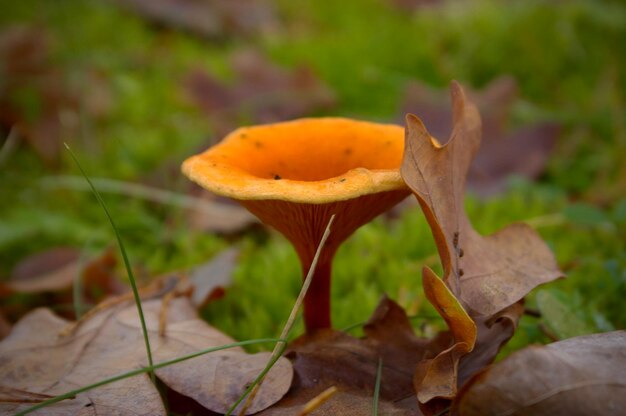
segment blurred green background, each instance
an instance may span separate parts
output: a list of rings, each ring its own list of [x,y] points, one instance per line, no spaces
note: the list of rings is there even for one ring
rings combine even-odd
[[[551,246],[568,278],[539,288],[528,298],[528,306],[541,312],[541,318],[525,316],[508,351],[531,343],[626,326],[626,183],[626,55],[626,7],[619,1],[503,1],[319,0],[313,2],[275,1],[186,1],[26,0],[18,2],[0,0],[0,277],[4,282],[15,277],[17,268],[37,252],[71,246],[89,258],[114,245],[114,233],[62,144],[67,142],[92,178],[115,180],[103,194],[128,248],[131,262],[144,282],[153,277],[198,266],[230,245],[242,250],[224,297],[209,304],[202,313],[213,324],[239,340],[278,334],[299,289],[300,273],[295,253],[281,236],[258,227],[223,231],[191,221],[189,209],[175,202],[182,197],[209,201],[178,172],[183,159],[205,148],[236,126],[307,116],[338,115],[401,124],[404,112],[428,108],[432,98],[435,117],[445,115],[447,87],[454,78],[473,91],[487,110],[505,109],[491,118],[504,138],[511,132],[548,123],[559,128],[545,137],[553,145],[539,151],[540,163],[533,173],[498,179],[498,190],[485,197],[479,186],[467,199],[468,214],[478,230],[488,234],[516,220],[532,223]],[[333,318],[338,329],[366,320],[384,291],[408,309],[420,334],[430,335],[443,326],[423,298],[420,279],[422,265],[438,266],[435,247],[420,210],[413,205],[391,218],[379,219],[359,230],[339,251],[334,267]],[[63,303],[48,293],[4,293],[0,310],[12,322],[28,309],[47,302],[63,311]],[[514,86],[512,99],[488,92],[490,84],[505,76]],[[132,184],[170,192],[159,201],[141,195]],[[522,165],[534,163],[524,149],[534,130],[516,141]],[[501,156],[494,150],[486,156],[494,164]],[[126,276],[118,265],[115,275]]]

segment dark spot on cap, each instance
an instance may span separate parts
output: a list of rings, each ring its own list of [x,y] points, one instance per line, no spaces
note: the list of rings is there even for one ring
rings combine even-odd
[[[353,150],[350,148],[345,148],[343,152],[345,156],[350,156],[352,154]]]
[[[255,147],[257,148],[261,148],[263,147],[263,143],[257,140],[257,141],[254,142]]]
[[[242,139],[246,139],[248,136],[244,133],[242,133],[238,136]]]
[[[274,176],[275,181],[276,180],[280,180],[282,179],[280,175],[276,174]]]
[[[346,181],[346,179],[344,178],[342,178],[338,181],[342,183]]]

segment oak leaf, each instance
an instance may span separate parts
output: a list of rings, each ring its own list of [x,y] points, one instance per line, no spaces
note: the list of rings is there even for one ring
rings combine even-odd
[[[503,76],[493,80],[480,90],[467,90],[467,96],[478,106],[482,119],[483,137],[480,149],[470,166],[467,179],[469,188],[480,195],[486,196],[502,191],[505,187],[509,176],[514,175],[534,179],[543,173],[558,137],[560,126],[553,122],[539,122],[516,129],[511,129],[508,124],[511,117],[511,111],[518,95],[518,88],[514,77]],[[446,95],[442,91],[433,89],[417,82],[411,82],[406,88],[402,114],[411,113],[418,114],[433,136],[446,137],[452,129],[451,114]]]
[[[487,237],[478,234],[473,228],[464,210],[465,182],[471,163],[479,148],[481,140],[481,122],[477,107],[468,101],[460,84],[453,82],[451,88],[454,127],[447,143],[443,144],[429,134],[421,120],[413,115],[408,115],[404,159],[401,171],[403,179],[415,195],[431,228],[443,267],[444,275],[441,281],[429,267],[423,269],[423,284],[428,299],[445,319],[451,330],[453,340],[448,348],[431,359],[419,363],[415,375],[415,386],[422,411],[436,414],[441,408],[441,401],[451,400],[456,396],[458,383],[493,360],[499,349],[512,335],[522,310],[520,301],[533,287],[560,277],[561,273],[551,252],[536,232],[526,225],[514,224]]]
[[[561,273],[549,248],[532,228],[524,224],[513,224],[487,237],[482,236],[473,229],[464,209],[465,180],[470,164],[480,145],[481,137],[481,122],[476,106],[466,100],[464,92],[458,83],[453,82],[451,88],[454,128],[448,143],[442,144],[429,134],[422,122],[414,115],[407,115],[407,132],[404,161],[401,171],[404,180],[416,196],[425,214],[435,238],[444,270],[444,281],[467,308],[480,315],[490,316],[520,300],[534,287],[560,277]]]

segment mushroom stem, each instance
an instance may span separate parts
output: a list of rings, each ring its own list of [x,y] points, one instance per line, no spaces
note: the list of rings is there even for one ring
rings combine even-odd
[[[330,300],[331,286],[331,276],[332,262],[335,250],[331,248],[332,252],[331,254],[327,248],[323,248],[319,259],[314,271],[313,277],[304,300],[304,322],[306,333],[311,333],[317,330],[331,327],[331,304]],[[300,258],[304,281],[312,262],[312,258],[307,254],[305,259],[301,254]]]

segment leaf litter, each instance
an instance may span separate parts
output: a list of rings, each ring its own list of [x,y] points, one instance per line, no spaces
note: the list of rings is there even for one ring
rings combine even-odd
[[[60,336],[70,323],[44,309],[37,309],[18,322],[11,333],[0,345],[0,379],[4,387],[34,394],[53,396],[147,365],[141,329],[135,306],[127,302],[103,310],[90,317],[67,336]],[[196,401],[206,408],[223,414],[265,366],[270,353],[247,354],[239,347],[208,354],[156,370],[157,377],[170,388]],[[155,361],[159,362],[179,357],[209,347],[234,343],[232,339],[213,328],[199,318],[188,298],[180,297],[170,301],[166,311],[166,330],[163,336],[158,335],[160,315],[163,304],[161,299],[144,300],[144,310]],[[166,411],[156,388],[146,375],[138,375],[79,394],[73,399],[51,405],[40,411],[39,414],[108,414],[165,415]],[[279,360],[270,372],[260,394],[250,407],[250,413],[259,411],[281,398],[291,384],[291,364],[284,358]],[[27,409],[30,405],[11,403],[0,403],[1,414],[12,414]]]
[[[300,337],[290,344],[286,356],[277,362],[248,411],[270,415],[297,414],[313,400],[319,400],[314,414],[371,414],[376,407],[381,414],[443,414],[470,404],[489,405],[491,399],[478,392],[484,380],[518,356],[546,350],[559,356],[563,349],[558,345],[527,349],[484,371],[514,332],[523,310],[523,298],[534,287],[558,278],[561,274],[551,252],[535,232],[526,225],[514,224],[487,237],[479,235],[473,228],[463,209],[466,177],[479,146],[481,122],[475,105],[469,102],[460,86],[453,82],[451,89],[453,105],[453,131],[445,145],[432,137],[418,118],[409,114],[402,176],[416,196],[433,232],[443,267],[443,279],[426,266],[423,271],[423,285],[426,296],[450,328],[429,339],[416,337],[404,310],[389,298],[384,298],[364,328],[364,338],[356,338],[339,331],[325,330]],[[30,400],[29,395],[54,395],[86,383],[80,377],[91,377],[95,381],[146,364],[136,311],[126,304],[117,304],[93,314],[66,338],[57,337],[67,322],[44,310],[37,310],[22,320],[0,347],[3,394]],[[157,376],[174,392],[193,398],[193,402],[213,411],[223,413],[261,372],[270,354],[247,355],[242,351],[204,355],[202,364],[187,362],[157,370]],[[150,337],[158,361],[207,346],[207,339],[222,345],[233,341],[196,318],[193,304],[185,296],[168,300],[165,336],[158,337],[159,311],[164,309],[165,297],[158,296],[145,302]],[[110,398],[125,390],[121,381],[83,393],[49,408],[72,412],[98,406],[111,406]],[[154,414],[164,414],[158,396],[147,376],[136,376],[132,384],[141,384],[125,409],[115,409],[121,413],[132,414],[138,395],[153,398]],[[567,352],[576,360],[592,348],[601,355],[603,342],[577,345]],[[553,370],[567,387],[575,375],[587,384],[588,372],[572,374],[557,365]],[[600,372],[610,372],[609,364],[590,359]],[[50,361],[40,351],[48,351],[66,358]],[[229,382],[220,377],[229,372],[235,374]],[[17,409],[16,403],[3,403],[3,408]],[[220,361],[231,361],[228,370],[222,369]],[[608,350],[609,355],[623,363],[623,358]],[[19,344],[29,345],[29,349],[14,349]],[[143,405],[135,414],[148,411]],[[495,401],[503,399],[490,391]],[[116,398],[114,405],[127,403]],[[612,348],[615,338],[606,342]],[[589,367],[586,359],[579,364]],[[501,374],[512,374],[509,368]]]

